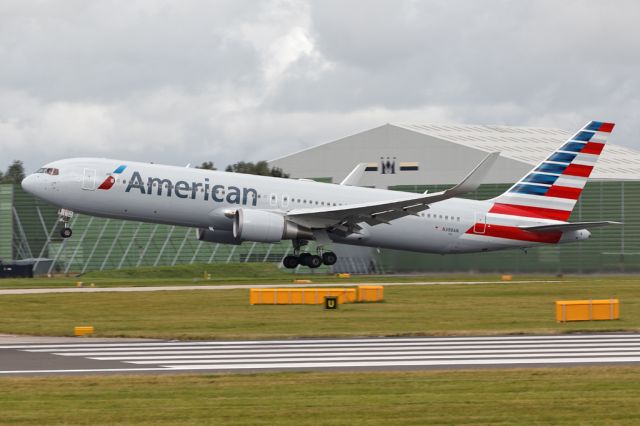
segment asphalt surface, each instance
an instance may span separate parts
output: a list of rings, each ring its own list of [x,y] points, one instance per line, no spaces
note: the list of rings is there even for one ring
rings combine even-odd
[[[640,364],[640,334],[627,333],[623,334],[597,334],[538,336],[443,337],[405,338],[317,339],[251,341],[93,341],[86,339],[76,342],[50,340],[37,342],[5,344],[0,336],[0,376],[52,374],[116,374],[198,372],[308,371],[381,370],[399,370],[526,367],[588,365]]]
[[[506,282],[496,281],[439,281],[417,282],[388,282],[358,283],[322,283],[300,284],[285,283],[263,284],[211,285],[177,285],[132,287],[79,287],[8,289],[0,289],[0,295],[42,294],[53,293],[88,293],[111,292],[140,292],[173,291],[214,290],[229,290],[259,288],[272,288],[293,287],[297,288],[318,287],[338,287],[362,285],[403,286],[450,285],[458,285],[509,284],[557,283],[561,281],[547,280],[534,280],[532,281],[510,281]]]

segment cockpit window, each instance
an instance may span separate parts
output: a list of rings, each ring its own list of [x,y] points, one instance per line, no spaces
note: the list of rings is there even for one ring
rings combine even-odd
[[[41,168],[37,170],[36,173],[40,173],[52,175],[59,175],[59,169],[55,168]]]

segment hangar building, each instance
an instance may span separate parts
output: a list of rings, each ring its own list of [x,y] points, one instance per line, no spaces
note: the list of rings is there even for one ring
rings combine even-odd
[[[438,191],[456,184],[490,152],[500,151],[501,155],[479,190],[469,196],[476,199],[488,199],[503,192],[545,158],[571,136],[570,132],[558,129],[477,125],[426,124],[387,124],[382,126],[272,160],[270,164],[281,168],[296,178],[308,178],[329,182],[339,182],[359,163],[367,163],[367,168],[360,185],[413,192]],[[525,253],[516,251],[440,256],[383,250],[379,259],[384,270],[405,271],[457,271],[572,272],[619,272],[640,270],[640,166],[640,152],[615,144],[615,129],[570,219],[574,221],[610,220],[624,222],[623,226],[614,226],[593,230],[591,239],[581,243],[531,249]]]

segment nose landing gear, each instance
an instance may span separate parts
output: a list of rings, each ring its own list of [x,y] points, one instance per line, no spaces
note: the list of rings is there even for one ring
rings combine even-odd
[[[290,269],[294,269],[300,265],[309,267],[313,269],[317,268],[324,264],[324,265],[331,266],[337,262],[337,256],[333,251],[323,252],[321,248],[318,248],[318,254],[312,254],[307,252],[299,253],[302,246],[307,244],[307,241],[293,240],[294,248],[294,255],[288,255],[283,260],[283,267]]]
[[[70,221],[73,216],[74,212],[66,209],[59,209],[58,214],[59,221],[63,223],[63,227],[60,232],[60,236],[65,239],[72,237],[72,230],[69,226]]]

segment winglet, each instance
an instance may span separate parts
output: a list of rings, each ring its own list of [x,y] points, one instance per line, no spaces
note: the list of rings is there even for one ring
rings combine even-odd
[[[339,185],[354,186],[358,186],[359,183],[364,173],[367,163],[359,163],[343,180]]]
[[[444,191],[445,194],[449,197],[453,197],[476,190],[481,185],[482,181],[499,156],[501,152],[493,152],[488,155],[457,185]]]

